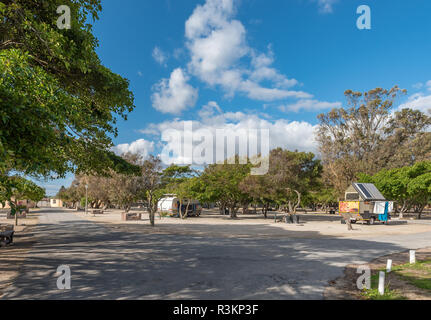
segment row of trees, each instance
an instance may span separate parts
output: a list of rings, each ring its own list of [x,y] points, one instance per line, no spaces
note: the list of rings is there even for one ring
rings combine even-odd
[[[216,203],[222,212],[228,209],[232,217],[236,217],[238,210],[242,207],[244,213],[250,205],[261,205],[265,217],[270,206],[275,206],[291,214],[295,214],[298,206],[321,206],[325,208],[336,203],[343,198],[344,192],[350,183],[360,180],[374,182],[388,199],[398,201],[401,213],[412,209],[420,213],[431,198],[431,194],[428,190],[428,168],[431,157],[431,134],[429,130],[431,118],[418,110],[406,109],[392,113],[392,106],[397,97],[405,92],[396,86],[388,91],[378,88],[364,93],[345,91],[350,108],[335,109],[318,117],[320,122],[317,134],[320,153],[320,160],[311,153],[284,150],[280,148],[271,151],[269,157],[269,171],[266,175],[258,176],[250,175],[251,162],[243,166],[236,158],[235,164],[214,164],[207,166],[202,172],[192,171],[189,166],[183,167],[174,165],[162,170],[160,161],[153,157],[145,161],[139,160],[136,155],[125,155],[124,159],[131,164],[141,168],[138,177],[132,177],[112,171],[110,177],[78,176],[76,184],[81,185],[80,193],[76,200],[83,196],[82,181],[90,185],[89,190],[95,190],[92,198],[95,205],[112,203],[127,208],[134,201],[145,198],[150,208],[150,212],[155,212],[158,199],[165,193],[175,193],[182,203],[185,199],[197,199],[203,203]],[[79,187],[73,185],[65,193],[71,193]],[[147,185],[151,180],[151,188]]]
[[[312,153],[296,152],[280,149],[273,149],[269,156],[270,169],[266,175],[260,176],[250,175],[251,163],[245,165],[239,164],[238,157],[235,164],[215,164],[207,166],[203,171],[192,170],[189,166],[182,166],[172,165],[162,170],[158,158],[152,157],[144,161],[135,155],[127,154],[123,157],[141,168],[141,174],[133,177],[122,174],[112,173],[111,177],[89,176],[78,176],[69,188],[62,188],[58,196],[71,205],[77,205],[85,195],[85,184],[88,184],[88,194],[90,201],[90,205],[96,207],[114,205],[129,210],[132,203],[141,200],[146,201],[151,217],[156,213],[158,200],[165,194],[176,194],[181,204],[187,199],[197,199],[202,203],[216,203],[222,212],[228,209],[232,218],[236,218],[238,210],[242,207],[244,213],[250,204],[255,205],[259,204],[263,206],[262,213],[267,217],[267,211],[270,206],[276,206],[291,214],[295,214],[300,203],[318,200],[317,196],[321,183],[322,166]]]
[[[113,137],[117,136],[116,119],[125,119],[134,108],[134,98],[129,88],[129,81],[114,73],[102,65],[96,53],[98,42],[92,33],[91,19],[96,20],[101,10],[101,0],[51,0],[39,6],[28,0],[0,1],[0,4],[0,168],[0,201],[12,201],[16,188],[16,174],[43,178],[64,177],[67,172],[74,172],[78,178],[67,191],[70,201],[78,201],[82,196],[84,179],[94,192],[105,184],[99,195],[92,195],[97,203],[115,203],[125,206],[137,197],[147,200],[151,212],[155,212],[156,201],[161,192],[176,192],[181,199],[194,196],[204,202],[217,202],[221,208],[229,208],[233,217],[239,208],[247,203],[262,203],[266,209],[272,203],[294,213],[300,203],[318,203],[327,205],[339,199],[348,185],[362,173],[372,176],[383,170],[397,169],[431,159],[431,147],[430,118],[422,112],[408,109],[393,113],[394,100],[407,92],[396,86],[389,90],[379,88],[363,93],[346,90],[347,106],[319,115],[319,128],[317,134],[320,162],[311,154],[276,149],[272,151],[270,172],[264,176],[249,176],[250,165],[210,165],[198,176],[189,169],[174,167],[163,170],[157,157],[144,161],[115,155],[111,150]],[[68,5],[71,9],[71,29],[58,29],[56,25],[58,5]]]

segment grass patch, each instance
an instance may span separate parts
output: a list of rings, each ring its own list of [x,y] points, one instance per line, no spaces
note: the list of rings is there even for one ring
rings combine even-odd
[[[393,270],[400,278],[408,282],[418,288],[431,292],[431,260],[425,260],[423,261],[419,261],[415,264],[406,264],[394,267]]]
[[[418,288],[431,292],[431,260],[424,260],[422,261],[418,261],[414,264],[409,263],[392,267],[392,271],[396,276],[405,281]],[[385,271],[385,269],[379,270],[371,276],[371,289],[364,289],[361,294],[364,298],[372,300],[402,300],[406,299],[401,292],[390,288],[390,282],[386,284],[384,295],[380,295],[378,291],[379,271]]]
[[[402,300],[406,299],[405,297],[401,295],[398,291],[390,289],[390,283],[386,283],[384,294],[382,295],[379,294],[378,289],[379,275],[379,271],[375,274],[371,275],[371,289],[364,289],[361,294],[364,298],[366,298],[370,300]]]

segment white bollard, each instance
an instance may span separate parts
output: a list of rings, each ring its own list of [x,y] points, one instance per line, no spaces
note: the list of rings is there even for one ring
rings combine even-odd
[[[410,250],[410,264],[415,264],[416,262],[415,254],[415,250]]]
[[[380,295],[384,295],[385,287],[384,288],[385,282],[385,273],[384,271],[380,271],[379,274],[379,278],[378,291]]]
[[[386,272],[389,273],[391,272],[392,262],[392,260],[390,259],[387,260]]]

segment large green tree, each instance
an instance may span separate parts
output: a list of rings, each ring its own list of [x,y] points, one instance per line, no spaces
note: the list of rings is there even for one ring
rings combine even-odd
[[[250,163],[246,164],[239,164],[239,159],[237,155],[235,158],[235,164],[230,164],[226,163],[220,164],[212,164],[206,167],[200,178],[201,182],[200,187],[201,187],[200,192],[202,195],[199,200],[204,200],[204,202],[217,202],[223,213],[225,208],[229,208],[230,214],[232,218],[236,218],[238,209],[242,206],[248,205],[251,201],[250,197],[240,189],[241,182],[249,175],[251,166]]]
[[[133,110],[133,94],[128,90],[129,82],[102,65],[96,53],[98,42],[92,33],[92,26],[88,23],[90,16],[96,20],[101,9],[100,0],[53,0],[49,1],[29,0],[1,0],[0,6],[0,183],[10,196],[11,186],[8,177],[10,171],[17,171],[27,175],[50,177],[63,177],[67,171],[82,173],[108,173],[111,167],[117,171],[130,172],[138,172],[138,168],[131,165],[110,151],[112,144],[111,138],[117,135],[116,123],[118,118],[127,119],[127,113]],[[68,5],[71,10],[71,29],[58,29],[57,22],[59,15],[56,8],[61,5]]]
[[[408,109],[393,112],[394,103],[399,96],[405,94],[406,90],[401,90],[397,85],[389,90],[378,88],[365,92],[355,92],[351,90],[346,90],[347,107],[334,109],[327,113],[318,116],[320,124],[317,134],[317,138],[324,168],[324,175],[325,183],[333,185],[339,195],[343,194],[348,185],[355,180],[360,172],[372,175],[385,168],[388,169],[411,165],[418,161],[431,159],[431,135],[428,131],[431,122],[431,118],[420,111]]]
[[[426,205],[430,203],[431,199],[431,162],[429,161],[416,162],[413,166],[408,166],[400,168],[390,169],[384,169],[372,176],[364,174],[359,175],[361,182],[373,182],[377,187],[388,200],[395,201],[397,202],[400,208],[400,216],[412,208],[418,214],[418,218],[421,218],[422,211]]]

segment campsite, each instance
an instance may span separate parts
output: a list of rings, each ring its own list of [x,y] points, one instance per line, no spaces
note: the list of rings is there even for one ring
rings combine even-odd
[[[341,315],[339,305],[381,316],[370,309],[373,300],[431,300],[431,68],[430,59],[431,1],[291,0],[287,1],[195,0],[183,1],[129,0],[0,0],[0,284],[1,318],[10,309],[16,315],[27,308],[8,307],[11,300],[71,300],[60,312],[85,312],[75,300],[109,300],[108,304],[92,307],[96,313],[118,307],[123,315],[131,313],[132,304],[146,317],[154,311],[159,319],[196,318],[208,319],[255,318],[275,319],[299,310],[302,316],[317,309],[311,300],[334,300],[328,316]],[[383,313],[400,307],[395,304],[379,308]],[[129,304],[120,305],[120,300],[139,301]],[[48,307],[43,314],[57,314]]]

